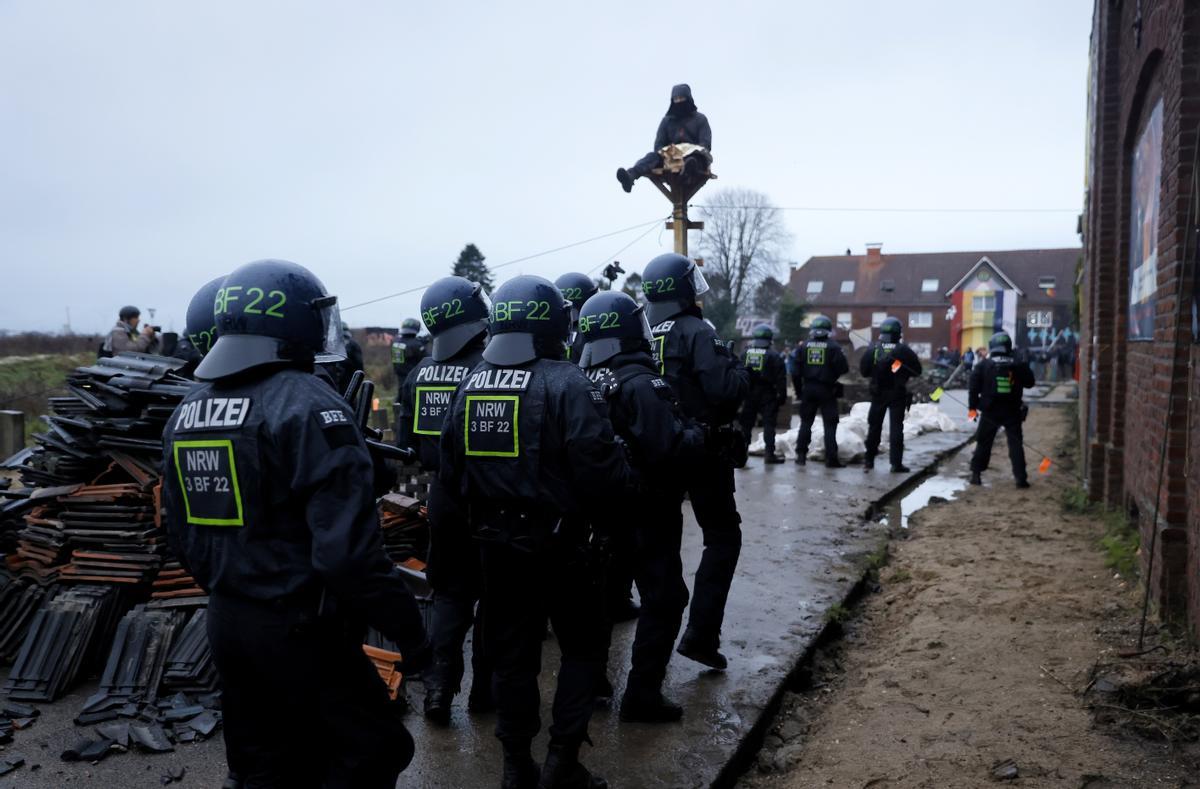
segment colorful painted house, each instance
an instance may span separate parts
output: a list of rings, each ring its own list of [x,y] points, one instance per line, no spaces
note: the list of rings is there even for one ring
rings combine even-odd
[[[1026,295],[986,254],[945,294],[950,301],[950,334],[953,347],[964,349],[986,347],[991,336],[998,331],[1008,332],[1017,343],[1017,308],[1019,300]]]

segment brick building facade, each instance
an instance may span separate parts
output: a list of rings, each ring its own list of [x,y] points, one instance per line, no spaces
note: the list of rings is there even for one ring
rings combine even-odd
[[[1169,618],[1190,622],[1193,632],[1200,632],[1200,433],[1200,349],[1193,330],[1196,244],[1193,213],[1194,166],[1200,110],[1200,3],[1193,0],[1097,0],[1094,7],[1089,94],[1088,181],[1082,229],[1086,254],[1082,287],[1081,399],[1080,416],[1086,483],[1092,497],[1129,512],[1141,531],[1143,571],[1154,567],[1147,580],[1157,607]],[[1166,465],[1159,485],[1164,439]],[[1174,413],[1168,416],[1173,392]]]
[[[864,255],[815,256],[791,271],[788,286],[792,299],[826,315],[837,324],[842,341],[852,331],[871,336],[884,316],[894,316],[903,322],[905,340],[925,359],[942,347],[960,350],[985,346],[992,333],[1002,327],[1011,333],[1018,348],[1075,348],[1078,326],[1074,324],[1074,281],[1082,251],[1077,248],[1057,249],[930,253],[884,254],[880,245],[871,244]]]

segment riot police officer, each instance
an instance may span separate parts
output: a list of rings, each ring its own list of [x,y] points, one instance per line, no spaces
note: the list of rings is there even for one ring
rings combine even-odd
[[[424,676],[424,715],[439,725],[449,724],[452,698],[458,691],[464,672],[463,650],[465,635],[474,627],[472,650],[472,685],[467,708],[475,713],[491,710],[491,672],[482,643],[481,611],[476,608],[482,592],[482,577],[477,544],[470,533],[465,511],[436,477],[440,459],[440,433],[455,392],[473,368],[482,361],[490,303],[480,284],[453,275],[435,282],[422,294],[421,315],[432,337],[431,355],[422,359],[403,383],[399,397],[398,446],[415,449],[422,468],[435,473],[429,487],[428,510],[431,542],[427,576],[434,591],[430,637],[434,663]]]
[[[745,464],[745,444],[743,432],[733,424],[748,388],[748,373],[704,318],[696,300],[709,288],[695,262],[681,255],[669,253],[654,258],[643,272],[643,287],[647,302],[647,314],[655,338],[654,347],[664,377],[675,391],[685,415],[705,426],[709,448],[687,467],[688,491],[695,517],[702,530],[705,546],[694,584],[688,624],[676,651],[711,668],[724,669],[728,662],[719,649],[724,610],[741,547],[740,519],[734,497],[733,467]]]
[[[580,309],[585,302],[598,292],[596,281],[584,274],[576,272],[571,272],[561,276],[555,281],[555,285],[561,290],[564,299],[571,303],[571,326],[568,345],[567,359],[573,363],[578,364],[580,360],[583,346],[583,341],[578,329],[578,325]]]
[[[839,419],[838,402],[841,386],[838,379],[849,371],[848,361],[840,345],[831,339],[833,322],[825,315],[817,315],[810,322],[808,339],[800,343],[794,353],[794,371],[793,383],[799,405],[801,424],[798,432],[795,463],[805,465],[811,438],[811,429],[817,413],[821,415],[824,431],[825,463],[830,469],[843,467],[839,459],[836,431]]]
[[[402,385],[411,371],[426,354],[426,343],[418,336],[421,326],[421,322],[413,318],[407,318],[402,321],[399,336],[394,339],[391,346],[391,359],[398,386]]]
[[[776,424],[779,406],[786,398],[787,373],[785,360],[772,346],[774,332],[768,324],[759,324],[753,330],[750,346],[743,353],[742,362],[748,372],[749,382],[748,394],[742,408],[740,420],[746,443],[749,444],[755,422],[761,415],[763,423],[763,436],[765,444],[764,462],[768,464],[784,463],[784,459],[775,453]]]
[[[217,336],[213,311],[216,294],[225,278],[221,275],[202,286],[191,299],[187,308],[184,334],[180,338],[173,356],[186,362],[186,366],[175,372],[180,375],[192,377],[198,364],[209,351],[216,340]]]
[[[625,511],[632,521],[634,575],[642,602],[632,650],[632,664],[620,710],[622,721],[662,722],[680,719],[683,708],[662,695],[662,684],[688,599],[681,560],[682,504],[686,483],[681,470],[686,461],[704,448],[704,431],[684,416],[672,389],[662,377],[651,355],[652,334],[643,308],[623,292],[600,292],[585,303],[580,311],[579,328],[585,342],[581,364],[594,380],[604,380],[610,415],[617,434],[625,441],[642,484]]]
[[[981,473],[987,470],[995,437],[1002,426],[1005,430],[1009,455],[1017,488],[1029,488],[1023,445],[1023,422],[1027,409],[1023,404],[1022,390],[1035,386],[1034,375],[1028,363],[1014,360],[1011,336],[1004,332],[998,332],[991,336],[987,358],[976,364],[971,374],[968,404],[969,410],[978,412],[979,426],[976,435],[977,444],[971,462],[971,484],[982,484]]]
[[[892,472],[901,473],[910,471],[903,464],[903,427],[904,415],[910,403],[907,380],[921,375],[922,367],[918,358],[908,345],[901,342],[902,324],[897,318],[889,316],[880,323],[879,340],[867,348],[860,362],[860,373],[869,379],[870,403],[864,472],[872,469],[881,439],[884,416],[889,418],[889,455]]]
[[[494,293],[485,357],[459,388],[442,432],[440,476],[449,494],[462,499],[481,544],[487,653],[493,664],[498,737],[504,749],[503,787],[585,787],[592,789],[607,786],[578,763],[578,750],[585,739],[607,646],[599,568],[584,523],[616,523],[605,516],[613,500],[625,492],[631,474],[607,416],[603,395],[577,366],[563,360],[570,321],[569,308],[555,284],[538,276],[520,276],[501,285]],[[550,748],[540,777],[530,754],[531,741],[540,729],[538,680],[542,640],[549,617],[562,653],[550,732]]]
[[[340,355],[341,332],[334,298],[308,270],[287,261],[263,260],[236,268],[224,281],[213,302],[219,339],[195,371],[198,378],[212,383],[192,390],[170,419],[164,434],[163,496],[169,537],[186,567],[209,595],[208,634],[223,693],[224,733],[230,765],[248,785],[391,787],[412,756],[412,741],[361,643],[370,624],[403,649],[406,673],[420,670],[428,649],[417,605],[383,550],[371,484],[371,460],[354,417],[344,401],[311,374],[315,361]]]

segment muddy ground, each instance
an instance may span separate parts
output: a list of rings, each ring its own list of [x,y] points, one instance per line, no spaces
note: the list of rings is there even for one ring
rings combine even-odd
[[[1004,784],[1026,787],[1176,787],[1200,785],[1200,770],[1194,725],[1154,710],[1126,713],[1128,699],[1108,693],[1134,675],[1146,676],[1189,656],[1164,632],[1152,627],[1147,645],[1166,643],[1168,648],[1137,659],[1121,658],[1137,640],[1139,598],[1134,584],[1108,568],[1099,542],[1105,528],[1098,514],[1067,514],[1060,502],[1065,489],[1076,485],[1067,453],[1068,411],[1043,407],[1032,412],[1025,433],[1041,447],[1053,450],[1054,464],[1047,475],[1033,474],[1033,489],[1018,491],[1012,483],[1004,444],[998,440],[984,488],[969,487],[950,501],[935,499],[900,531],[876,584],[841,625],[844,635],[819,649],[806,691],[787,694],[761,754],[739,785],[745,789],[789,789],[801,787],[971,787]],[[943,475],[966,477],[971,446],[943,469]],[[1026,449],[1032,471],[1042,454]]]

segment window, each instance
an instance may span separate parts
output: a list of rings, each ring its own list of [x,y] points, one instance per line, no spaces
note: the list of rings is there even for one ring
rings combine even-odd
[[[807,289],[807,294],[820,294],[823,290],[823,280],[814,280],[808,282]]]
[[[909,343],[910,348],[916,353],[919,358],[924,359],[932,359],[932,343]]]
[[[1045,290],[1048,290],[1056,288],[1056,276],[1039,276],[1038,288]]]
[[[872,328],[878,328],[881,324],[887,317],[887,313],[883,312],[872,312]]]
[[[909,312],[909,328],[930,328],[932,325],[932,312]]]
[[[884,279],[881,283],[881,290],[887,292],[893,292],[895,289],[895,281],[891,279]]]
[[[850,330],[852,327],[852,313],[848,312],[837,312],[836,322],[837,328],[844,330]]]
[[[922,279],[921,292],[926,293],[937,292],[939,284],[939,279],[933,278]]]
[[[855,280],[845,280],[841,282],[840,292],[844,294],[849,294],[854,292],[855,288]]]
[[[977,312],[990,311],[994,311],[996,306],[996,300],[994,294],[988,294],[984,295],[975,295],[972,300],[973,310]]]

